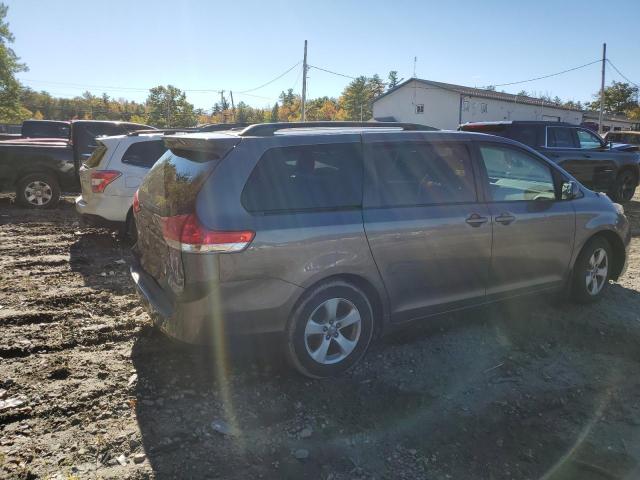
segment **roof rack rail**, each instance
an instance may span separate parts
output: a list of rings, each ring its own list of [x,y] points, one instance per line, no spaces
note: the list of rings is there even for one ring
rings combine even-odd
[[[199,130],[196,128],[170,128],[166,129],[155,129],[135,130],[129,131],[126,136],[138,136],[142,134],[166,134],[177,133],[186,132],[184,133],[192,132],[196,132]]]
[[[378,128],[400,128],[407,131],[434,131],[439,129],[424,125],[411,123],[393,122],[367,122],[345,121],[314,121],[312,122],[289,122],[256,124],[248,126],[239,133],[240,136],[272,136],[276,131],[284,129],[315,128],[321,127],[330,128],[357,127]]]

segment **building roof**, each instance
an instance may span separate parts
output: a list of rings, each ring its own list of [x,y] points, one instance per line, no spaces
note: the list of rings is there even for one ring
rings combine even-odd
[[[376,98],[374,103],[383,97],[390,94],[414,81],[430,87],[434,87],[455,92],[464,95],[513,102],[538,106],[542,105],[565,110],[581,112],[578,108],[564,106],[538,98],[527,96],[518,95],[477,88],[458,85],[415,78],[410,78]]]

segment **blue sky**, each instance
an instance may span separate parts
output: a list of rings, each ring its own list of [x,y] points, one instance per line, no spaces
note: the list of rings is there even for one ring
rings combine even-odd
[[[218,97],[216,90],[233,90],[236,103],[242,100],[257,107],[273,103],[282,89],[301,90],[300,65],[269,86],[242,95],[238,93],[266,83],[301,60],[304,40],[309,40],[309,64],[353,76],[379,74],[385,78],[389,70],[398,70],[400,77],[412,77],[414,56],[418,57],[416,73],[421,78],[473,86],[511,82],[557,72],[599,59],[603,42],[607,41],[608,57],[630,80],[640,84],[640,0],[619,1],[613,6],[601,1],[504,1],[498,0],[445,2],[441,1],[282,1],[126,0],[68,0],[52,2],[33,0],[4,0],[9,6],[8,22],[16,37],[14,49],[31,70],[18,76],[27,85],[60,96],[77,96],[84,90],[142,101],[151,86],[169,83],[186,90],[214,90],[210,92],[187,92],[189,100],[198,107],[210,108]],[[523,90],[587,102],[599,87],[601,67],[597,64],[554,78],[502,88],[509,92]],[[349,79],[312,69],[309,73],[309,96],[338,96]],[[623,79],[609,67],[607,81]]]

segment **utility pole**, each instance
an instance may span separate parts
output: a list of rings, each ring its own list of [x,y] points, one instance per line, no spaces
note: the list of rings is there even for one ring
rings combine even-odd
[[[232,121],[235,122],[236,120],[235,107],[234,103],[233,94],[231,90],[230,92],[230,96],[232,108]]]
[[[225,104],[224,98],[224,94],[225,90],[222,90],[218,93],[220,93],[221,99],[220,105],[222,116],[222,123],[226,123],[226,119],[224,111],[224,102]]]
[[[600,104],[599,119],[598,130],[601,135],[603,132],[603,117],[604,101],[605,79],[606,52],[606,43],[603,43],[602,66],[601,82],[600,97]]]
[[[302,123],[306,121],[305,111],[306,95],[307,71],[307,40],[305,40],[304,45],[303,69],[302,97],[301,100],[301,115]]]

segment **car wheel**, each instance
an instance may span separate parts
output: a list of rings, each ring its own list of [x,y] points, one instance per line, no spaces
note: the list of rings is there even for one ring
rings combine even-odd
[[[60,197],[60,188],[56,179],[52,175],[44,173],[28,174],[19,181],[16,191],[16,199],[17,203],[24,207],[44,209],[55,207],[59,201]]]
[[[588,242],[581,251],[574,266],[572,293],[574,300],[580,303],[590,303],[600,299],[608,288],[610,275],[611,275],[612,257],[611,248],[609,244],[604,238],[596,237]]]
[[[290,361],[299,372],[308,377],[319,378],[335,376],[347,370],[360,360],[365,353],[371,341],[374,328],[373,309],[365,293],[352,284],[341,281],[334,281],[317,287],[307,294],[294,311],[287,327],[287,355]]]
[[[634,197],[637,184],[637,179],[633,172],[626,170],[618,174],[611,191],[610,198],[616,202],[628,202]]]

